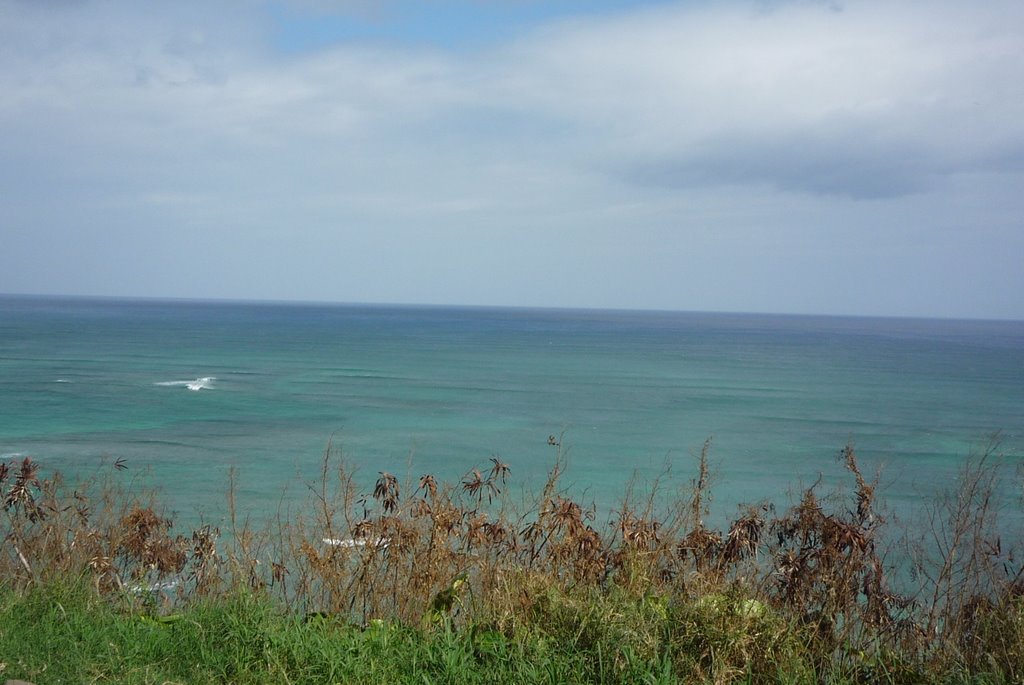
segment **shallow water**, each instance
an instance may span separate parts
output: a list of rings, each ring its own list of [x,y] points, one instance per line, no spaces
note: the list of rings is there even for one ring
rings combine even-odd
[[[427,471],[451,479],[499,454],[520,486],[537,489],[555,456],[547,436],[560,435],[569,459],[567,481],[588,498],[612,507],[629,478],[652,479],[670,464],[678,486],[690,481],[703,440],[712,436],[716,511],[730,513],[737,503],[769,498],[782,503],[788,490],[817,481],[849,484],[835,455],[852,440],[867,472],[882,469],[883,494],[899,508],[951,483],[966,456],[999,431],[1002,452],[1014,463],[1024,451],[1024,323],[720,314],[48,299],[0,297],[0,456],[30,455],[52,468],[86,475],[121,457],[130,466],[124,477],[159,486],[182,516],[223,517],[228,469],[238,467],[240,504],[258,514],[275,509],[287,484],[286,501],[304,496],[303,481],[316,477],[328,441],[357,469],[368,488],[381,470],[412,479]]]

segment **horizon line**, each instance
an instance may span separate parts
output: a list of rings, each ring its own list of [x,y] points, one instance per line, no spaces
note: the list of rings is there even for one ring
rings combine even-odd
[[[926,321],[955,321],[1003,323],[1024,323],[1024,319],[1006,318],[946,316],[924,315],[802,312],[696,309],[671,309],[655,307],[618,307],[551,305],[522,305],[466,303],[442,303],[387,301],[357,301],[301,299],[166,296],[160,295],[104,295],[88,294],[0,292],[0,299],[76,300],[166,303],[223,304],[287,306],[358,307],[376,307],[402,309],[466,309],[489,310],[614,313],[691,314],[809,318],[917,320]]]

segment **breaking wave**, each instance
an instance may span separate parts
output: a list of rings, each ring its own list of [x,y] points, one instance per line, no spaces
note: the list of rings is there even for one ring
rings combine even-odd
[[[154,385],[163,386],[184,386],[191,391],[197,391],[205,389],[211,389],[217,377],[202,377],[192,380],[182,380],[158,382]]]

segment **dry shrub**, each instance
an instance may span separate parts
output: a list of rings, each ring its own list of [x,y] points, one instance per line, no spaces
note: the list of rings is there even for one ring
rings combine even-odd
[[[172,521],[158,513],[151,498],[140,498],[120,487],[109,473],[80,482],[73,489],[57,474],[42,479],[36,462],[26,457],[19,464],[0,464],[0,491],[3,495],[3,546],[0,550],[0,575],[15,587],[44,583],[70,576],[88,576],[99,592],[121,591],[128,587],[144,589],[180,576],[191,560],[200,560],[202,555],[190,554],[184,537],[171,535]],[[120,459],[112,465],[115,472],[126,469]],[[206,558],[215,553],[207,549]]]
[[[1010,681],[1018,682],[1024,679],[1024,617],[1021,610],[1024,593],[1024,562],[1020,557],[1019,538],[1005,538],[1006,528],[1000,519],[1007,507],[1006,488],[1000,488],[1005,470],[996,435],[978,455],[972,455],[962,467],[954,489],[930,501],[917,528],[919,534],[909,536],[912,576],[919,589],[914,599],[920,615],[917,638],[929,655],[949,668],[960,666],[970,672],[989,669]]]
[[[173,521],[159,516],[149,507],[136,506],[120,520],[119,525],[122,535],[115,550],[124,560],[123,566],[132,570],[132,574],[137,579],[154,572],[160,577],[178,573],[183,569],[187,560],[186,543],[183,537],[170,538],[169,533],[173,525]]]
[[[179,602],[242,587],[274,594],[296,612],[326,614],[365,625],[379,619],[428,628],[438,625],[483,625],[512,637],[527,630],[570,640],[581,649],[612,648],[614,668],[625,668],[633,657],[672,656],[676,677],[724,681],[770,673],[787,659],[803,660],[814,674],[837,669],[852,679],[915,678],[931,667],[993,673],[1010,680],[1024,678],[1024,578],[1021,563],[998,533],[998,468],[989,451],[966,465],[955,493],[933,504],[922,536],[900,549],[911,560],[915,592],[906,598],[890,589],[886,522],[877,509],[877,481],[864,478],[851,445],[838,453],[854,484],[850,498],[808,487],[795,504],[778,514],[770,503],[746,507],[721,531],[707,524],[711,498],[707,442],[688,492],[665,505],[660,478],[636,498],[631,487],[606,526],[598,523],[598,510],[561,488],[562,438],[550,437],[556,459],[538,499],[520,511],[506,497],[511,468],[498,457],[449,484],[427,473],[409,485],[383,471],[366,491],[328,446],[319,480],[310,486],[314,506],[282,512],[261,531],[238,515],[233,480],[228,493],[231,529],[226,537],[209,525],[179,536],[157,506],[120,488],[111,476],[70,489],[57,475],[45,480],[32,460],[0,464],[3,521],[0,575],[9,586],[22,587],[67,575],[87,576],[101,594],[177,581]]]

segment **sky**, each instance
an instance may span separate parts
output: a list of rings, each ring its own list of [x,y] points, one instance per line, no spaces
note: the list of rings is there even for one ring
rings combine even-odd
[[[642,309],[1024,319],[1024,4],[1017,0],[776,0],[653,2],[618,0],[307,0],[146,3],[110,0],[0,0],[0,293]]]

